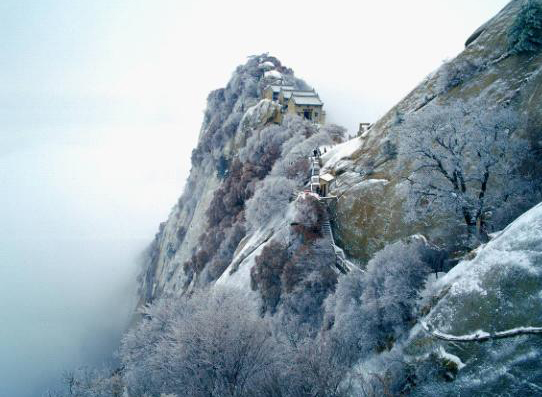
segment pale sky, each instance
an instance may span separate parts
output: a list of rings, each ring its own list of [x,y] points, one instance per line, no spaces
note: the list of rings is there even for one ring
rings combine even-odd
[[[245,62],[248,55],[270,52],[316,88],[324,102],[329,120],[344,125],[353,133],[359,121],[373,122],[444,61],[460,52],[467,37],[506,4],[505,0],[463,0],[295,1],[125,0],[3,0],[0,4],[0,214],[0,279],[9,281],[0,291],[0,307],[5,325],[0,329],[0,395],[35,396],[34,387],[63,369],[102,357],[119,333],[132,302],[127,291],[134,291],[135,256],[150,240],[180,194],[189,169],[189,158],[199,130],[208,91],[225,85],[236,66]],[[102,355],[87,355],[88,350],[100,351]],[[16,376],[26,367],[25,377]],[[91,350],[92,343],[104,348]],[[110,316],[116,310],[124,315]]]

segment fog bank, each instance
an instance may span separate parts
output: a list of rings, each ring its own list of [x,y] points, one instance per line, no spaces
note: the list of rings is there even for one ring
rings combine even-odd
[[[153,2],[131,0],[76,2],[64,0],[5,0],[0,3],[0,87],[0,281],[0,310],[3,315],[0,330],[0,396],[35,397],[65,370],[85,364],[94,365],[109,359],[134,306],[138,255],[150,241],[180,194],[190,167],[190,154],[198,135],[208,91],[225,85],[235,67],[251,55],[269,51],[319,91],[330,121],[340,123],[354,133],[359,122],[373,122],[433,70],[460,51],[467,36],[505,5],[506,0],[454,1],[421,0],[407,3],[391,0],[379,2],[319,1],[307,5],[283,0],[259,4],[246,0],[229,2],[160,0]],[[314,39],[301,42],[286,38],[293,21],[309,20]]]

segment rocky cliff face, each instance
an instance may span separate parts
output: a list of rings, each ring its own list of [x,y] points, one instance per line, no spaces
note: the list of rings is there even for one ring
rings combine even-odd
[[[360,137],[335,147],[323,156],[323,172],[328,171],[337,176],[333,192],[338,198],[332,210],[332,224],[337,244],[343,248],[349,257],[362,265],[377,251],[388,243],[420,232],[445,246],[457,232],[457,225],[448,224],[445,216],[418,223],[406,220],[404,204],[408,178],[412,176],[414,163],[396,154],[408,118],[420,117],[436,108],[444,110],[456,101],[474,101],[489,106],[505,105],[521,115],[515,135],[529,140],[535,151],[540,151],[542,144],[539,133],[542,122],[542,109],[539,105],[542,95],[542,54],[511,56],[507,49],[507,32],[522,6],[522,1],[513,1],[468,39],[466,48],[461,54],[431,74],[405,98]],[[201,283],[234,280],[248,289],[251,254],[274,234],[275,230],[247,230],[244,217],[245,201],[251,197],[257,182],[270,172],[274,159],[244,182],[243,191],[233,198],[217,190],[226,184],[227,174],[242,150],[244,159],[262,147],[247,146],[247,140],[265,128],[279,110],[277,103],[260,99],[263,88],[280,77],[284,83],[306,89],[305,83],[298,79],[274,57],[260,56],[239,67],[226,87],[210,94],[198,145],[192,156],[193,167],[184,193],[172,210],[167,222],[163,223],[149,251],[145,272],[141,279],[142,301],[150,301],[165,292],[181,293]],[[230,202],[224,204],[238,207],[218,231],[219,220],[210,220],[210,210],[222,196],[230,198]],[[505,224],[534,204],[530,201],[521,204],[500,223]],[[221,264],[213,253],[198,252],[202,249],[220,250]],[[244,262],[249,268],[235,275]],[[493,179],[489,183],[502,184],[503,180]],[[307,135],[304,131],[297,131],[298,136]],[[209,234],[218,234],[214,240]],[[214,264],[210,270],[207,261]]]
[[[458,233],[458,229],[444,220],[435,219],[430,223],[418,223],[406,222],[405,211],[402,204],[405,200],[407,181],[412,175],[414,163],[393,154],[407,131],[402,127],[412,118],[422,118],[436,108],[444,112],[458,101],[466,103],[475,101],[485,108],[507,106],[520,116],[515,134],[530,141],[534,150],[539,152],[542,145],[540,134],[542,123],[542,109],[539,105],[542,98],[542,52],[520,56],[510,56],[508,49],[508,32],[524,2],[512,1],[497,15],[485,24],[470,37],[463,52],[431,74],[417,87],[359,138],[333,150],[324,157],[327,161],[324,167],[339,176],[335,193],[340,197],[337,203],[334,226],[339,243],[351,257],[366,261],[387,243],[414,233],[420,233],[442,241],[450,240],[450,234]],[[517,211],[508,215],[502,223],[506,224],[537,200],[518,206]],[[495,186],[503,181],[493,180]]]
[[[359,370],[353,384],[375,372],[384,374],[374,390],[384,386],[416,395],[479,395],[498,392],[503,387],[530,395],[540,393],[540,372],[534,365],[540,358],[540,336],[532,334],[495,340],[446,342],[446,336],[470,337],[542,325],[540,310],[541,206],[537,206],[498,235],[493,235],[540,200],[542,173],[539,162],[542,145],[542,51],[520,54],[510,52],[508,33],[525,1],[515,0],[468,38],[464,52],[434,72],[361,136],[340,144],[343,129],[336,126],[319,126],[294,117],[285,119],[281,126],[271,124],[280,106],[260,96],[265,86],[278,80],[304,90],[308,87],[276,59],[265,55],[253,57],[236,70],[227,86],[211,93],[186,188],[147,252],[147,260],[141,278],[141,303],[148,303],[167,295],[180,295],[213,286],[233,286],[260,304],[262,312],[274,316],[277,328],[294,317],[300,335],[334,340],[344,351],[347,337],[353,340],[348,365]],[[429,166],[417,159],[411,145],[415,130],[446,132],[459,126],[466,129],[463,140],[437,141],[426,146],[435,152],[423,152],[456,188],[433,202],[425,197],[412,204],[412,194],[419,172]],[[336,176],[331,192],[337,198],[324,204],[312,194],[299,193],[305,188],[311,165],[307,158],[315,147],[326,147],[321,172]],[[471,138],[488,131],[488,123],[493,124],[494,145],[484,152],[484,144]],[[433,206],[440,209],[423,218],[412,217],[412,212]],[[422,291],[429,264],[441,278],[429,280]],[[428,175],[425,183],[439,194],[443,188]],[[482,159],[487,155],[506,165],[500,168]],[[491,192],[509,192],[501,195],[490,206]],[[465,193],[477,183],[481,186],[472,197]],[[503,132],[506,138],[501,145],[495,131]],[[389,369],[400,361],[400,375]],[[358,340],[362,328],[369,343]],[[330,243],[329,218],[335,239]],[[470,176],[479,172],[482,181]],[[522,184],[516,183],[518,174],[523,178]],[[442,205],[452,196],[451,205]],[[477,251],[468,251],[483,242]]]
[[[542,205],[539,204],[519,218],[474,254],[474,258],[462,261],[448,273],[431,286],[432,302],[428,302],[429,313],[413,331],[406,348],[407,356],[427,371],[422,377],[421,385],[413,395],[422,396],[445,395],[500,395],[505,391],[514,391],[519,395],[540,395],[542,376],[539,365],[542,348],[542,339],[539,334],[529,333],[537,328],[542,333],[541,292],[542,288]]]
[[[307,157],[315,145],[328,143],[329,134],[324,131],[319,133],[319,126],[296,119],[287,119],[280,128],[271,124],[280,107],[277,103],[262,98],[262,90],[270,83],[289,85],[305,90],[308,86],[275,58],[264,55],[251,58],[245,65],[237,68],[227,86],[211,93],[208,98],[208,104],[197,147],[192,153],[192,168],[184,193],[173,208],[167,221],[160,225],[160,229],[148,250],[144,273],[140,277],[142,302],[149,302],[164,294],[179,294],[213,283],[234,283],[250,292],[250,268],[243,264],[253,261],[257,249],[273,235],[275,221],[249,231],[245,217],[245,204],[253,196],[257,183],[270,174],[275,163],[281,156],[289,159],[275,167],[274,175],[287,175],[280,185],[289,187],[284,195],[286,208],[297,185],[290,181],[299,173],[304,180],[308,165]],[[308,145],[302,152],[299,145],[304,142]]]

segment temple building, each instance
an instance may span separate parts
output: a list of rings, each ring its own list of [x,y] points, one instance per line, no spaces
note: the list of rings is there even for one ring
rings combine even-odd
[[[287,103],[287,113],[291,114],[295,114],[308,120],[321,124],[325,123],[325,114],[323,110],[323,103],[316,92],[303,92],[293,91]]]
[[[285,113],[295,114],[305,119],[321,124],[325,124],[325,112],[323,109],[323,103],[315,90],[296,90],[292,85],[284,85],[274,84],[266,87],[263,93],[264,98],[277,102],[281,105],[281,112],[275,118],[274,122],[280,123]]]

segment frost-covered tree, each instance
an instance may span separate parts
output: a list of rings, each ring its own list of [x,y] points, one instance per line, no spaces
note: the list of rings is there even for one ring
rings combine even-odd
[[[249,225],[252,230],[256,230],[260,227],[265,226],[272,218],[279,219],[283,218],[288,208],[288,204],[296,186],[293,181],[284,177],[267,177],[261,184],[256,191],[253,197],[246,203],[246,218]]]
[[[73,371],[68,371],[63,374],[63,379],[64,389],[62,392],[58,391],[54,393],[50,392],[48,396],[63,397],[120,397],[123,395],[124,385],[120,370],[113,371],[108,369],[95,369],[84,367]]]
[[[523,199],[526,190],[530,188],[520,169],[522,163],[529,154],[529,146],[525,141],[514,135],[517,124],[517,116],[513,110],[499,106],[490,109],[485,103],[474,102],[468,103],[456,102],[443,107],[432,105],[421,112],[410,117],[401,130],[399,137],[400,164],[412,164],[412,172],[407,179],[410,183],[410,191],[406,204],[411,219],[427,216],[448,216],[450,221],[460,221],[466,228],[469,239],[475,236],[483,240],[491,228],[501,226],[492,224],[491,215],[496,212],[509,209]]]
[[[339,359],[334,349],[334,346],[324,333],[314,339],[310,338],[305,339],[298,343],[294,348],[292,361],[289,365],[288,369],[293,376],[290,377],[291,387],[296,395],[301,396],[328,397],[346,397],[351,395],[350,384],[343,381],[349,369],[347,365]]]
[[[466,59],[458,58],[444,63],[439,71],[439,74],[437,78],[435,88],[438,94],[447,92],[453,88],[462,84],[473,77],[477,73],[484,68],[482,61],[476,58],[472,59]]]
[[[374,255],[367,265],[364,281],[364,290],[362,294],[362,300],[367,310],[375,312],[375,318],[381,318],[377,333],[386,334],[385,338],[393,337],[394,339],[411,326],[416,314],[416,309],[419,293],[424,284],[430,270],[424,261],[424,253],[427,249],[425,241],[418,237],[414,237],[401,241],[389,245]]]
[[[292,180],[300,187],[304,185],[308,180],[310,176],[310,166],[309,157],[315,148],[325,145],[330,145],[334,143],[331,136],[325,131],[315,132],[308,130],[312,134],[308,137],[297,134],[284,144],[281,157],[275,164],[270,175],[279,176],[283,176]]]
[[[257,391],[276,359],[275,347],[266,322],[259,317],[256,302],[247,299],[240,291],[222,289],[194,294],[191,298],[175,298],[163,299],[147,309],[141,322],[126,334],[121,344],[120,355],[124,366],[125,380],[131,395],[137,396],[141,395],[158,396],[162,393],[172,393],[179,396],[208,397],[251,396]]]
[[[323,132],[327,133],[331,138],[334,143],[342,143],[344,140],[346,136],[347,130],[343,127],[339,125],[333,124],[326,124],[326,125],[322,127],[320,131]]]
[[[387,246],[375,254],[368,264],[364,273],[356,270],[340,277],[335,293],[326,302],[326,322],[337,356],[350,365],[372,353],[389,348],[410,328],[417,315],[417,308],[419,293],[430,270],[424,260],[427,247],[423,239],[411,238],[405,241],[400,241]]]
[[[533,53],[539,51],[542,47],[542,2],[539,0],[527,0],[521,8],[520,12],[516,18],[508,33],[509,47],[509,51],[514,54],[529,53]]]

